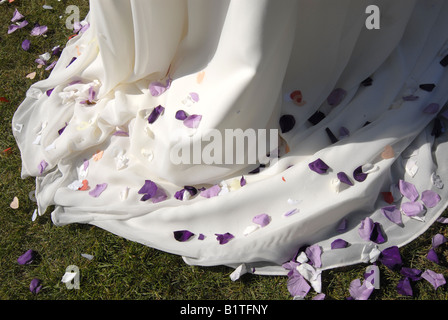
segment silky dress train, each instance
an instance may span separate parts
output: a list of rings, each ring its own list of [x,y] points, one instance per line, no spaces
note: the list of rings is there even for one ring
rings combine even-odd
[[[84,223],[97,226],[120,236],[154,248],[182,256],[187,264],[204,266],[221,265],[236,267],[243,264],[255,274],[284,275],[288,272],[282,265],[294,258],[300,248],[312,246],[321,250],[321,270],[368,261],[375,250],[405,245],[423,233],[443,212],[447,206],[448,148],[445,128],[448,115],[444,107],[448,99],[448,0],[405,0],[383,1],[267,0],[96,0],[90,2],[90,11],[82,32],[68,42],[48,79],[34,83],[14,115],[12,128],[23,158],[22,177],[36,177],[36,197],[40,215],[51,209],[52,221],[57,225]],[[180,146],[189,147],[211,130],[222,132],[229,130],[279,130],[278,148],[267,153],[268,165],[240,163],[174,163],[171,150],[179,145],[179,137],[188,137]],[[376,5],[380,11],[379,29],[368,28],[366,7]]]

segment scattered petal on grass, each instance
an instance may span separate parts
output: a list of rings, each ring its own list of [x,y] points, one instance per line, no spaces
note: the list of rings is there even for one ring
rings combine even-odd
[[[43,35],[48,31],[48,27],[44,25],[43,26],[37,25],[31,30],[31,36],[39,36]]]
[[[175,231],[173,232],[174,236],[175,239],[180,242],[184,242],[188,240],[194,236],[194,233],[191,232],[187,230],[178,230],[180,231]]]
[[[433,271],[428,269],[429,270],[425,270],[422,274],[421,277],[426,280],[433,286],[435,290],[439,287],[445,284],[446,282],[445,278],[444,278],[443,274],[439,274]]]
[[[288,274],[288,276],[287,287],[289,292],[293,297],[297,297],[304,298],[308,293],[311,288],[311,287],[306,280],[298,271],[294,270]]]
[[[15,22],[20,20],[25,17],[19,12],[17,8],[16,8],[13,14],[13,19],[12,17],[11,22]]]
[[[102,183],[104,184],[97,184],[95,188],[89,192],[89,195],[96,198],[97,197],[98,197],[104,192],[108,185],[107,183]]]
[[[223,234],[215,234],[216,236],[216,238],[221,245],[228,243],[230,240],[234,238],[234,236],[230,233],[227,233]]]
[[[323,161],[320,158],[310,163],[309,164],[309,168],[313,171],[317,173],[322,174],[326,173],[329,168],[329,166]]]
[[[437,264],[439,264],[439,262],[440,262],[437,254],[435,250],[433,249],[435,248],[431,248],[428,252],[427,256],[426,256],[428,260],[429,260]]]
[[[417,281],[421,279],[421,277],[422,271],[418,269],[405,267],[402,267],[399,273],[413,281]]]
[[[15,196],[13,199],[13,200],[10,204],[10,206],[13,210],[14,208],[14,210],[19,208],[19,201],[18,197]]]
[[[30,47],[30,43],[31,44],[30,40],[26,39],[24,40],[23,41],[21,46],[23,50],[28,51]]]
[[[29,249],[22,255],[17,259],[17,262],[21,265],[31,264],[36,257],[37,256],[37,252],[31,249]]]
[[[400,269],[402,265],[402,261],[399,249],[396,245],[391,247],[387,248],[382,251],[379,257],[379,261],[384,265],[390,269],[392,270],[396,270]]]
[[[89,260],[93,260],[94,256],[89,254],[83,253],[82,252],[81,256]]]
[[[360,279],[355,279],[350,283],[349,292],[351,297],[355,300],[367,300],[370,296],[374,289],[373,285],[372,285],[366,280],[364,280],[362,284]]]
[[[34,294],[40,293],[39,292],[42,288],[41,280],[36,278],[35,278],[31,281],[29,289]]]
[[[439,247],[439,246],[448,241],[446,237],[443,235],[439,233],[440,234],[436,234],[432,239],[432,247],[435,248]]]
[[[402,295],[407,296],[413,296],[413,291],[411,285],[410,280],[408,277],[404,277],[398,282],[397,287],[397,292]]]

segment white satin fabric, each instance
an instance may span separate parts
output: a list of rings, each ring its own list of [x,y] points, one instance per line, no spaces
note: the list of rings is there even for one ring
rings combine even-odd
[[[447,204],[447,188],[437,188],[430,178],[435,173],[448,182],[448,147],[444,133],[437,138],[431,134],[437,115],[422,112],[429,103],[437,103],[442,107],[448,100],[448,71],[439,63],[448,52],[448,1],[438,0],[337,0],[96,0],[90,2],[89,29],[69,41],[50,77],[33,85],[14,116],[12,127],[23,158],[22,177],[36,176],[36,194],[40,214],[53,205],[52,219],[55,224],[88,223],[134,241],[184,257],[187,264],[237,266],[243,263],[258,274],[287,274],[282,266],[303,246],[317,244],[322,248],[322,270],[367,261],[372,249],[405,245],[423,232],[440,216]],[[179,109],[203,116],[195,136],[209,129],[278,129],[280,115],[293,115],[296,122],[292,130],[281,135],[290,151],[281,155],[276,166],[250,175],[253,165],[177,165],[170,162],[169,153],[177,141],[175,135],[186,128],[174,116]],[[419,220],[403,215],[403,225],[392,223],[380,211],[386,204],[381,192],[389,191],[400,179],[413,183],[419,191],[434,190],[442,199]],[[181,202],[173,195],[186,185],[211,187],[224,181],[229,185],[229,192],[210,198],[199,196]],[[370,163],[376,168],[365,180],[335,193],[332,182],[338,172],[345,172],[350,176],[357,167]],[[357,230],[366,216],[381,224],[387,241],[379,245],[361,238]],[[167,192],[167,199],[157,203],[142,200],[138,190],[150,179]],[[367,30],[365,9],[372,3],[381,8],[380,30]],[[107,188],[97,197],[69,187],[73,182],[86,179],[91,190],[98,184],[107,183]],[[248,235],[243,234],[255,216],[262,213],[270,215],[270,223]],[[326,98],[337,88],[345,89],[347,95],[338,106],[330,107]],[[152,82],[170,80],[172,84],[160,96],[153,96],[148,88]],[[319,158],[331,167],[323,176],[311,170],[307,164]],[[340,127],[348,128],[350,135],[332,144],[326,132],[327,127],[338,137]],[[196,235],[184,243],[177,241],[172,234],[178,230],[189,230]],[[149,126],[146,117],[158,104],[165,108],[164,113]],[[327,116],[314,127],[307,121],[318,109]],[[330,244],[339,237],[351,245],[342,249],[331,249]],[[289,96],[296,89],[303,93],[302,106],[298,106]],[[214,235],[228,233],[235,236],[227,244],[220,244]],[[84,105],[90,86],[96,91],[95,104]],[[418,165],[417,173],[411,176],[404,165],[411,160]],[[345,217],[349,227],[342,233],[336,230]],[[380,156],[389,144],[393,149],[393,157]],[[419,84],[436,84],[432,92],[420,89]],[[419,97],[416,101],[403,101],[402,97],[412,94]],[[187,98],[192,91],[200,97],[197,102]],[[373,80],[371,86],[360,85],[368,76]],[[247,184],[239,188],[240,177],[245,176]],[[287,217],[283,214],[297,208],[297,213]],[[116,130],[128,132],[129,136],[117,135]],[[407,199],[395,198],[398,206]],[[78,58],[67,67],[73,57]]]

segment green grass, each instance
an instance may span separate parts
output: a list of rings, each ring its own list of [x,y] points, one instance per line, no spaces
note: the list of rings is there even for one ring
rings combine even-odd
[[[35,188],[34,179],[21,179],[21,158],[11,131],[11,120],[16,109],[23,100],[27,89],[32,83],[47,78],[50,72],[36,68],[35,58],[57,45],[64,46],[71,33],[65,26],[65,8],[69,5],[79,5],[83,18],[88,10],[88,2],[79,0],[61,1],[46,1],[55,10],[45,10],[41,8],[45,1],[16,0],[12,3],[0,5],[0,80],[0,97],[6,97],[10,102],[0,102],[0,151],[12,147],[12,152],[8,155],[1,153],[0,161],[0,300],[9,300],[199,300],[226,300],[230,299],[245,300],[290,300],[286,277],[268,277],[245,274],[240,280],[234,282],[228,277],[233,270],[223,266],[206,268],[186,265],[180,257],[162,252],[122,238],[93,226],[76,224],[57,228],[52,223],[48,212],[33,222],[31,217],[36,205],[29,198],[28,194]],[[381,266],[381,289],[372,293],[371,300],[446,300],[448,296],[446,285],[435,290],[424,279],[414,284],[414,297],[405,297],[398,294],[395,289],[401,275]],[[442,245],[439,251],[442,263],[438,266],[425,258],[431,244],[431,237],[437,233],[447,234],[446,226],[436,223],[424,235],[401,250],[405,266],[423,269],[430,269],[448,276],[447,253]],[[349,296],[348,288],[351,280],[362,277],[366,265],[358,265],[322,272],[322,287],[327,299],[343,300]],[[68,290],[60,280],[70,264],[80,268],[80,289]],[[27,27],[7,36],[7,28],[16,7],[31,24]],[[17,264],[17,258],[28,249],[36,250],[40,256],[32,264],[24,266]],[[46,37],[32,38],[28,35],[32,25],[37,22],[50,28]],[[43,288],[37,295],[30,293],[29,284],[34,277],[42,280]],[[27,52],[21,49],[21,43],[26,37],[32,41],[31,49]],[[20,206],[16,211],[8,206],[15,195],[20,199]],[[34,71],[38,72],[35,79],[27,79],[26,75]],[[93,261],[82,257],[83,252],[94,256]],[[316,294],[312,289],[306,299],[310,299]]]

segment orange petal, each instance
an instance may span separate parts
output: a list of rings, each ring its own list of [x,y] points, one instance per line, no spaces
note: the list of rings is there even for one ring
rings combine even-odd
[[[394,151],[392,147],[393,146],[388,145],[383,149],[385,150],[381,153],[381,157],[384,159],[389,159],[394,158]]]
[[[93,160],[95,161],[99,161],[103,156],[104,151],[102,149],[100,152],[100,150],[96,152],[93,156]]]
[[[13,200],[10,204],[10,207],[13,209],[18,209],[19,205],[19,199],[16,197],[15,196]]]
[[[88,186],[88,182],[87,180],[83,180],[82,182],[83,186],[77,190],[84,191],[88,190],[91,188]]]
[[[199,72],[197,76],[197,83],[200,84],[201,84],[205,76],[205,71],[201,71],[203,72]]]

